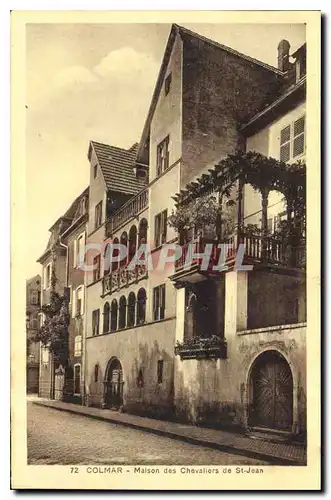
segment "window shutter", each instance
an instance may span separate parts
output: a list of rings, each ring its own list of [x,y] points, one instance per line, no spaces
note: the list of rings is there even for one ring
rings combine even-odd
[[[72,293],[72,317],[74,318],[76,315],[76,290],[73,290]]]
[[[157,287],[153,289],[153,316],[154,320],[157,320],[158,318],[159,296],[159,291],[158,287]]]
[[[294,135],[293,144],[293,157],[299,156],[300,155],[304,153],[304,140],[305,132],[304,134],[305,128],[305,117],[301,117],[301,118],[295,121],[294,124],[294,128],[293,137]]]
[[[85,297],[85,288],[86,287],[82,286],[81,291],[81,315],[83,315],[85,310],[85,301],[84,303]]]
[[[155,223],[154,228],[155,232],[154,237],[154,241],[155,247],[158,247],[160,243],[160,214],[157,214],[155,217]]]
[[[290,145],[291,131],[291,127],[289,124],[288,126],[281,130],[280,137],[280,160],[286,162],[290,160]]]
[[[73,267],[76,268],[77,264],[77,241],[75,238],[74,243],[74,248],[73,253],[74,251],[73,258]]]
[[[161,224],[162,232],[161,239],[161,243],[165,243],[166,242],[167,234],[167,210],[164,210],[161,215]]]
[[[160,319],[163,319],[165,316],[165,285],[162,285],[160,288]]]

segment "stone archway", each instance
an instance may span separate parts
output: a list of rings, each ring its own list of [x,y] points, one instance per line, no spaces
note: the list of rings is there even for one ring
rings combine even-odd
[[[122,366],[118,358],[114,357],[109,360],[107,365],[104,382],[104,407],[118,409],[123,405],[123,373]]]
[[[281,353],[275,350],[269,350],[264,352],[255,359],[250,372],[249,381],[249,406],[248,423],[250,427],[256,427],[267,428],[282,431],[291,431],[293,424],[293,378],[291,369],[287,361]]]

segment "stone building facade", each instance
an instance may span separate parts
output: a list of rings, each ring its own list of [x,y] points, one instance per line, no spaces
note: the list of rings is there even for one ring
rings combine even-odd
[[[305,345],[305,273],[297,262],[285,263],[280,244],[271,244],[268,234],[274,234],[285,217],[291,221],[291,212],[283,195],[273,190],[263,196],[250,183],[235,182],[231,192],[234,208],[235,230],[231,241],[245,243],[245,259],[254,265],[254,271],[236,271],[232,265],[223,273],[200,272],[199,261],[194,269],[185,270],[181,260],[160,265],[166,254],[165,244],[181,243],[185,254],[185,245],[177,231],[167,223],[170,216],[180,205],[178,201],[186,192],[196,190],[197,181],[215,177],[215,164],[239,150],[260,153],[263,157],[290,163],[305,159],[305,45],[295,53],[290,63],[290,45],[283,40],[278,47],[278,68],[267,65],[173,24],[140,142],[126,149],[91,141],[88,152],[90,173],[85,262],[89,266],[85,273],[85,335],[82,363],[82,391],[86,404],[108,408],[122,408],[126,411],[162,418],[176,418],[195,423],[255,429],[266,428],[296,435],[306,433]],[[128,265],[140,244],[148,244],[153,265],[139,263],[132,268]],[[111,244],[126,244],[128,253],[109,264],[109,251],[117,252]],[[241,229],[248,227],[256,232],[240,234]]]

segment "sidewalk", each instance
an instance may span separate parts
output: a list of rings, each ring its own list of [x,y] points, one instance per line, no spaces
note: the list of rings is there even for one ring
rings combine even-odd
[[[116,412],[111,410],[88,407],[57,401],[42,399],[34,396],[27,399],[35,404],[92,418],[138,429],[140,430],[210,448],[217,449],[224,452],[241,455],[266,461],[271,464],[286,465],[306,465],[306,447],[298,444],[278,443],[267,441],[225,431],[187,425],[166,421],[162,421],[130,414]]]

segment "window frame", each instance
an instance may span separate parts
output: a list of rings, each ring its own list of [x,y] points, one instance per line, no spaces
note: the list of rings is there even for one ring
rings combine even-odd
[[[161,284],[153,288],[153,321],[159,321],[165,319],[166,303],[166,291],[165,284]]]
[[[73,309],[74,317],[79,317],[83,315],[84,313],[84,287],[85,286],[81,285],[75,289],[74,294],[74,300]],[[81,291],[82,297],[78,299],[78,295]],[[78,307],[79,302],[80,300],[80,306],[78,310]]]
[[[93,259],[93,276],[92,274],[93,279],[93,283],[98,281],[101,277],[101,254],[97,254]],[[97,265],[97,268],[94,267]]]
[[[170,136],[169,134],[157,145],[156,166],[156,176],[158,177],[169,168],[170,164],[169,163],[169,152]],[[163,153],[165,150],[165,156]]]
[[[81,363],[77,363],[74,365],[73,376],[73,391],[75,396],[81,396]],[[76,392],[76,368],[79,367],[79,392]]]
[[[298,119],[292,121],[286,126],[281,128],[279,135],[279,157],[281,161],[288,162],[295,161],[306,153],[306,114],[302,114]],[[294,155],[294,140],[303,135],[303,150],[298,154]],[[303,131],[295,135],[295,125],[302,119],[304,120]],[[289,155],[288,159],[282,159],[282,148],[288,145],[289,147]],[[282,142],[281,138],[282,134],[288,127],[290,131],[288,140]]]
[[[163,382],[164,362],[163,358],[162,360],[157,360],[157,382],[158,384],[162,384]]]
[[[51,284],[52,266],[52,262],[49,262],[44,268],[44,274],[43,278],[44,284],[43,282],[44,288],[44,290],[48,290],[50,288]],[[48,274],[48,268],[49,270],[49,277]]]
[[[164,210],[160,212],[154,216],[154,244],[155,248],[156,248],[167,242],[167,225],[168,211],[169,210],[165,209]]]
[[[95,207],[95,218],[94,223],[95,229],[99,228],[102,224],[102,215],[103,205],[103,201],[100,201]]]
[[[98,336],[100,332],[100,309],[96,309],[92,311],[92,336]]]

